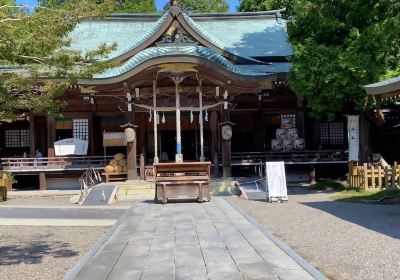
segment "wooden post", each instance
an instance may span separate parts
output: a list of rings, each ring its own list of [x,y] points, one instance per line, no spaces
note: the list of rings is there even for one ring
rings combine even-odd
[[[137,167],[137,143],[136,130],[137,126],[135,124],[135,113],[133,110],[131,102],[132,98],[129,88],[126,86],[127,93],[127,98],[128,106],[127,115],[128,123],[122,126],[126,131],[133,130],[134,137],[129,142],[129,138],[127,144],[127,180],[138,180]]]
[[[178,86],[179,84],[176,77],[176,79],[174,79],[175,84],[176,102],[176,150],[175,161],[178,163],[183,162],[182,146],[181,135],[181,119],[180,100],[180,95]]]
[[[39,182],[40,190],[42,191],[47,190],[47,181],[46,176],[44,172],[40,172],[39,175]]]
[[[316,183],[316,169],[314,165],[312,165],[311,167],[310,165],[309,176],[309,184],[311,184],[311,185]]]
[[[382,189],[382,170],[381,166],[378,166],[378,185],[379,189],[383,190]]]
[[[220,144],[219,138],[218,137],[219,133],[218,128],[218,114],[216,111],[212,111],[210,115],[210,121],[211,141],[211,149],[212,161],[214,165],[214,167],[213,174],[214,178],[219,178],[219,164],[218,155]]]
[[[154,107],[153,113],[154,133],[154,164],[159,163],[158,152],[157,126],[157,110],[156,93],[156,89],[157,81],[155,80],[153,80],[153,109]]]
[[[225,137],[222,137],[222,156],[223,176],[225,178],[230,177],[232,176],[231,157],[231,139],[225,140],[223,138]],[[231,130],[232,128],[233,123],[230,122],[230,112],[228,102],[228,91],[225,91],[224,96],[224,107],[222,111],[222,123],[220,124],[222,127],[227,124],[231,126]]]
[[[375,190],[376,186],[375,181],[375,170],[374,166],[371,166],[371,185],[374,190]]]
[[[36,148],[35,137],[35,131],[34,120],[34,116],[31,112],[31,114],[29,114],[29,137],[30,155],[32,157],[34,157]]]
[[[204,162],[205,161],[204,152],[204,140],[203,121],[203,109],[202,90],[202,85],[200,80],[199,93],[199,119],[200,137],[200,162]],[[196,147],[197,149],[197,144]]]
[[[96,155],[95,154],[94,131],[94,113],[93,111],[89,114],[88,118],[88,122],[89,142],[89,154],[92,156]],[[93,105],[92,106],[93,108]]]
[[[395,188],[396,186],[396,179],[395,181],[396,172],[395,165],[393,165],[391,171],[391,188]]]
[[[360,146],[360,152],[359,156],[361,162],[368,162],[368,155],[369,157],[371,151],[370,148],[370,125],[366,116],[365,117],[365,113],[361,113],[360,116],[360,130],[359,134]]]
[[[257,106],[257,111],[255,115],[256,119],[255,120],[256,124],[255,127],[256,131],[254,133],[255,136],[254,139],[255,148],[259,151],[265,151],[265,118],[264,114],[263,109],[262,95],[260,94],[258,95]]]
[[[55,157],[54,143],[55,141],[56,136],[56,132],[55,119],[52,117],[48,116],[47,119],[47,157]]]
[[[145,161],[144,156],[142,153],[140,156],[140,178],[141,180],[145,180]]]
[[[304,109],[304,101],[298,98],[297,99],[297,108],[298,110],[296,114],[296,126],[298,130],[300,139],[301,138],[305,138],[305,128]]]
[[[385,188],[388,189],[389,187],[389,171],[388,166],[385,166],[384,169],[384,180]]]
[[[368,167],[367,163],[365,163],[363,164],[363,168],[364,184],[364,189],[367,190],[368,190]]]

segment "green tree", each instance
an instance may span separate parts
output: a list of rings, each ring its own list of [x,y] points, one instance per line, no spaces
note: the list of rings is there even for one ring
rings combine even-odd
[[[229,6],[226,0],[181,0],[180,2],[184,4],[188,9],[190,12],[197,13],[218,13],[227,12],[229,8]]]
[[[240,12],[248,12],[263,11],[279,9],[285,8],[287,9],[287,13],[285,14],[292,14],[294,2],[298,0],[240,0],[239,6],[238,8]]]
[[[4,68],[0,72],[0,121],[11,121],[23,118],[26,112],[44,112],[48,114],[56,114],[65,103],[60,98],[70,84],[76,83],[78,78],[91,78],[93,74],[106,70],[112,64],[99,59],[116,47],[102,45],[99,49],[84,53],[67,49],[71,41],[67,39],[67,34],[72,30],[78,22],[89,17],[102,17],[111,11],[111,2],[105,2],[101,5],[95,5],[89,2],[81,1],[77,3],[68,3],[61,9],[38,8],[32,13],[28,13],[25,7],[18,6],[11,0],[0,0],[0,65]],[[5,67],[10,71],[4,71]]]
[[[363,85],[381,80],[400,74],[400,3],[396,0],[345,0],[339,1],[301,0],[294,5],[295,13],[288,27],[289,38],[294,48],[294,54],[292,58],[293,68],[289,75],[288,81],[290,86],[298,96],[304,99],[311,110],[311,115],[315,117],[326,116],[332,120],[337,112],[348,112],[354,110],[364,110],[372,101],[367,99],[362,87]]]
[[[113,5],[112,12],[119,13],[149,13],[156,12],[156,8],[154,0],[117,0],[110,2],[114,4]],[[53,8],[58,8],[64,6],[67,2],[67,0],[39,0],[39,5],[42,7]],[[101,4],[105,2],[102,0],[91,0],[90,2],[97,4]],[[76,0],[74,1],[78,2],[81,0]]]
[[[116,3],[116,8],[114,12],[123,13],[149,13],[156,12],[156,7],[154,1],[155,0],[118,0]]]

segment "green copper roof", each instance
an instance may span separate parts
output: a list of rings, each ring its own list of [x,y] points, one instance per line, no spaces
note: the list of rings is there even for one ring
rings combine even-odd
[[[177,55],[181,56],[198,57],[206,59],[215,63],[229,71],[240,75],[257,76],[263,76],[275,73],[268,73],[262,70],[258,67],[254,68],[243,65],[235,65],[233,64],[222,56],[205,47],[197,46],[180,46],[172,45],[165,47],[154,47],[148,48],[136,54],[121,66],[110,69],[103,73],[94,75],[94,79],[104,79],[119,76],[135,68],[141,64],[152,59],[160,57],[177,56]]]
[[[292,54],[292,49],[287,40],[286,25],[285,21],[274,16],[260,13],[253,15],[237,13],[238,14],[198,15],[189,16],[183,13],[186,22],[205,39],[219,48],[240,56],[247,57],[288,56]],[[94,49],[103,43],[113,44],[114,42],[118,44],[117,50],[110,55],[110,59],[123,53],[133,49],[144,42],[167,20],[169,13],[162,15],[113,15],[112,17],[100,20],[93,20],[80,23],[69,36],[72,40],[71,49],[86,51]]]

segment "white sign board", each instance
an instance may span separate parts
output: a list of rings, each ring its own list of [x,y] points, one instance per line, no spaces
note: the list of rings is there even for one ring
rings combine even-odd
[[[78,155],[87,155],[88,145],[88,141],[85,141],[80,139],[72,138],[67,138],[69,139],[64,139],[56,142],[54,143],[55,155],[57,156]]]
[[[284,162],[266,162],[266,174],[267,196],[267,200],[271,202],[275,200],[288,200],[286,180]]]
[[[349,161],[359,161],[359,118],[358,114],[353,116],[347,116],[348,120],[348,135],[349,155]]]

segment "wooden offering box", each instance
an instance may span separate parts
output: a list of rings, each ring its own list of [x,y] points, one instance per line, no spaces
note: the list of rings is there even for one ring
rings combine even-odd
[[[156,185],[155,198],[155,203],[167,203],[169,199],[196,199],[200,202],[203,202],[205,197],[210,201],[211,199],[208,186],[209,187],[211,163],[209,162],[185,162],[183,163],[164,163],[154,164],[154,176]]]

